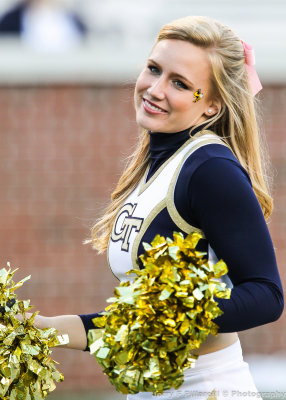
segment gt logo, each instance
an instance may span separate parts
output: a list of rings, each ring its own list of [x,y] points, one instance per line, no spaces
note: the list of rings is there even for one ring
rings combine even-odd
[[[129,239],[133,228],[138,233],[143,223],[144,218],[137,218],[132,216],[136,208],[137,203],[134,204],[128,203],[122,207],[118,216],[115,222],[114,227],[111,234],[111,239],[113,242],[122,241],[121,250],[128,252],[129,250]]]

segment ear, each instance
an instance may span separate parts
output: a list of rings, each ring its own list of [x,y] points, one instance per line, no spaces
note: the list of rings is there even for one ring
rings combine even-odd
[[[209,118],[213,116],[219,112],[222,106],[221,102],[218,100],[213,100],[209,102],[204,113],[204,115],[208,117]]]

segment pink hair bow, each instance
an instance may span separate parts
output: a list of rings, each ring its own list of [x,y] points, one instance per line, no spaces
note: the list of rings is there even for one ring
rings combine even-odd
[[[255,96],[262,88],[262,86],[256,71],[254,67],[255,63],[255,59],[253,47],[242,40],[241,41],[241,42],[243,46],[245,57],[245,62],[248,75],[252,92],[253,96]]]

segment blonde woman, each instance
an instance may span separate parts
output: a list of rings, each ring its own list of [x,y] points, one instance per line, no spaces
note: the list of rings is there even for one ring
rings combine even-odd
[[[273,209],[266,155],[258,129],[256,93],[262,88],[254,68],[253,50],[228,27],[215,20],[205,17],[186,17],[163,26],[144,68],[137,79],[134,97],[137,123],[141,130],[137,146],[111,197],[111,202],[102,218],[93,226],[91,242],[100,253],[107,251],[110,267],[119,280],[126,279],[125,272],[133,267],[137,256],[143,253],[142,242],[150,242],[156,234],[172,237],[172,231],[180,231],[186,234],[198,229],[203,235],[197,249],[208,252],[208,259],[213,262],[221,258],[228,264],[229,271],[225,279],[232,290],[231,299],[216,299],[224,314],[214,320],[219,326],[219,335],[208,337],[197,352],[199,356],[195,368],[185,371],[185,381],[179,390],[171,390],[163,394],[159,399],[208,399],[261,398],[250,374],[248,365],[243,359],[241,346],[237,332],[275,321],[280,317],[284,306],[283,291],[276,262],[274,250],[266,222]],[[97,314],[83,314],[48,318],[39,316],[37,322],[41,326],[55,326],[60,332],[69,334],[71,343],[66,347],[88,350],[86,334],[93,327],[92,320]],[[152,393],[140,393],[136,395],[129,395],[127,399],[152,399]]]

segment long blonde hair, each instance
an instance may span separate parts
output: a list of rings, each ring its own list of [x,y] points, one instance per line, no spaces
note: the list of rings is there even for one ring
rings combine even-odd
[[[264,137],[258,131],[258,100],[252,95],[245,65],[243,48],[240,39],[230,28],[211,18],[198,16],[190,16],[173,21],[163,26],[158,35],[156,43],[166,39],[174,39],[187,41],[199,47],[206,49],[212,69],[210,98],[216,97],[221,99],[222,107],[216,115],[208,119],[208,124],[204,126],[204,130],[209,127],[228,144],[241,164],[246,170],[250,176],[253,188],[261,207],[266,221],[271,214],[273,207],[273,202],[270,191],[271,178],[269,174],[269,158]],[[87,240],[100,254],[107,249],[109,239],[116,216],[126,199],[134,189],[142,177],[149,162],[149,133],[143,128],[139,135],[138,145],[128,159],[125,168],[111,197],[111,201],[102,216],[91,229],[91,240]],[[193,129],[202,124],[193,127],[190,131],[190,136]]]

